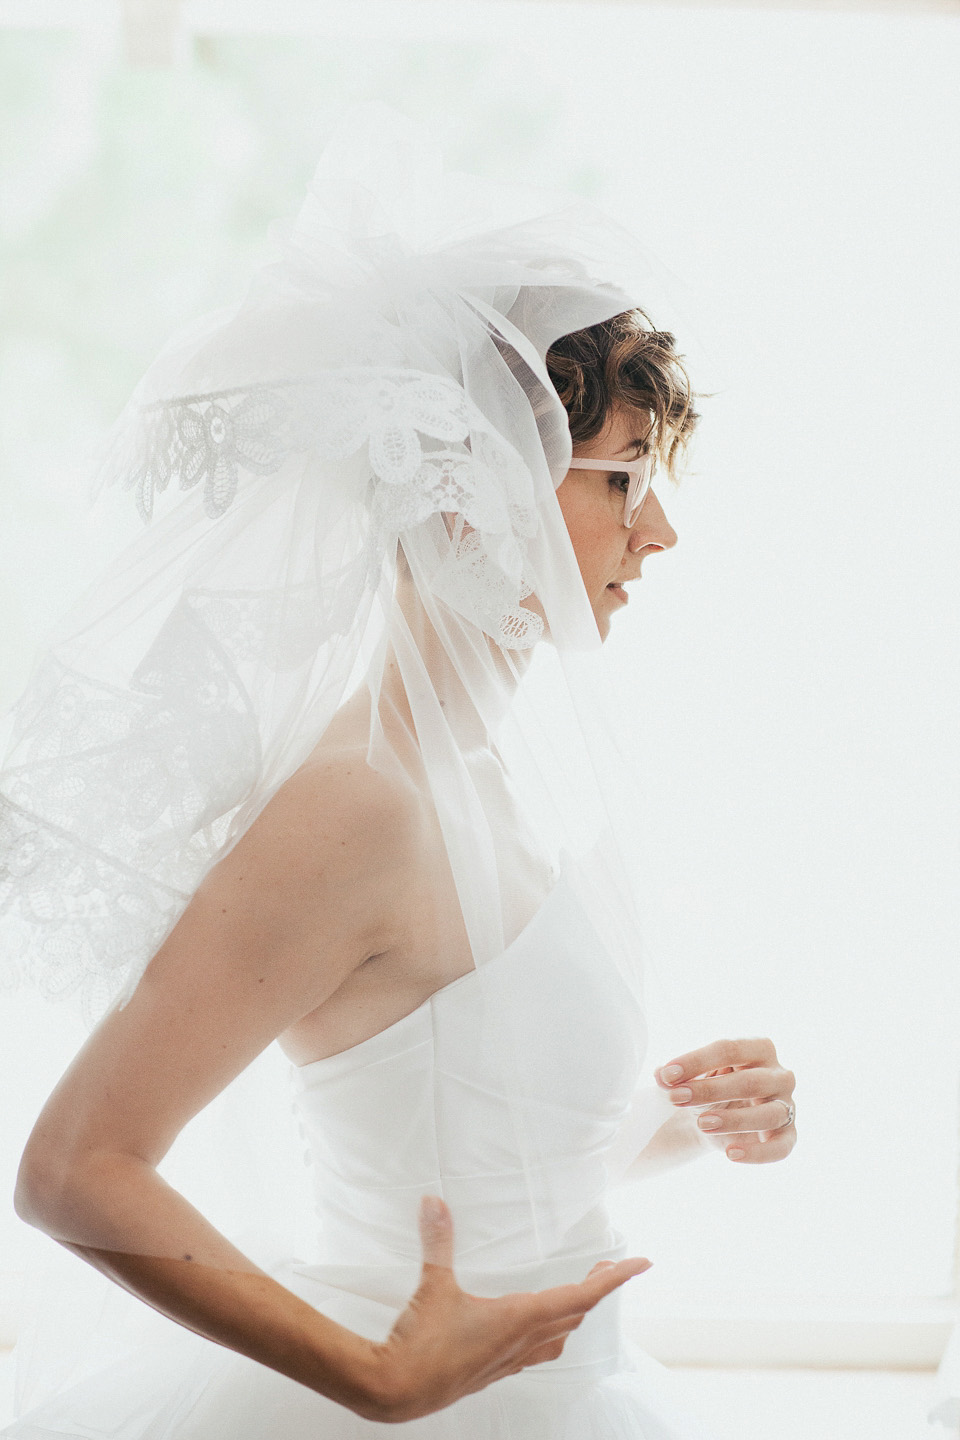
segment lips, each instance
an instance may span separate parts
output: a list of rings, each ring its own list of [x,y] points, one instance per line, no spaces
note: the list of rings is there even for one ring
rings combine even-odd
[[[610,591],[623,603],[628,603],[629,596],[623,585],[618,582],[611,582],[606,588]]]

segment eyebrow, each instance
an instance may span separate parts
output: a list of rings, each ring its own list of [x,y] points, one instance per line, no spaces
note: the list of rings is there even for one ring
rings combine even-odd
[[[629,441],[625,447],[619,452],[617,452],[619,456],[626,457],[628,451],[635,450],[642,454],[645,450],[647,445],[647,437],[640,437]]]

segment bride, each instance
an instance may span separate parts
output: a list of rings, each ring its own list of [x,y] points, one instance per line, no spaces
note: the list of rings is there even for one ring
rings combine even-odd
[[[438,172],[428,143],[405,121],[366,149],[355,121],[330,143],[305,206],[241,304],[206,320],[162,352],[118,423],[104,475],[134,490],[150,526],[52,648],[23,700],[0,784],[0,828],[14,899],[36,940],[27,978],[81,994],[95,1029],[41,1112],[20,1165],[17,1213],[171,1321],[167,1345],[59,1389],[1,1433],[12,1436],[346,1437],[405,1421],[410,1435],[570,1440],[701,1435],[656,1363],[625,1345],[616,1305],[621,1286],[648,1268],[608,1223],[607,1189],[713,1145],[736,1164],[782,1159],[795,1143],[793,1081],[768,1040],[719,1041],[669,1061],[644,1088],[645,1003],[628,827],[640,820],[627,716],[611,702],[601,648],[647,558],[677,543],[652,479],[674,472],[697,419],[676,344],[612,278],[628,240],[589,209],[500,194]],[[276,1039],[288,1059],[322,1228],[311,1264],[256,1265],[158,1172],[175,1138]],[[185,495],[162,516],[160,496],[173,478]]]

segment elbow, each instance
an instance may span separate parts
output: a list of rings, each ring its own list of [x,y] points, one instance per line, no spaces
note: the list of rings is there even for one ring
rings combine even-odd
[[[53,1235],[59,1230],[68,1199],[70,1168],[64,1157],[39,1144],[31,1137],[21,1159],[14,1189],[13,1202],[15,1213],[25,1223]]]
[[[141,1159],[114,1150],[70,1144],[35,1129],[22,1156],[14,1192],[14,1208],[19,1218],[63,1245],[123,1250],[128,1248],[130,1218],[137,1215],[143,1199],[142,1183],[146,1173],[157,1177],[151,1166]]]
[[[13,1204],[16,1215],[26,1224],[39,1228],[44,1228],[43,1216],[47,1207],[54,1187],[49,1165],[28,1145],[21,1159],[14,1188]]]

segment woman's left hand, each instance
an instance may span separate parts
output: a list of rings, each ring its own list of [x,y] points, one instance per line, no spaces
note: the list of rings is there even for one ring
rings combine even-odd
[[[656,1071],[656,1079],[678,1108],[708,1107],[696,1118],[701,1137],[725,1149],[728,1158],[739,1163],[764,1163],[785,1158],[796,1144],[793,1097],[795,1075],[780,1065],[772,1041],[765,1039],[722,1040],[676,1058]]]

